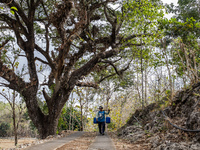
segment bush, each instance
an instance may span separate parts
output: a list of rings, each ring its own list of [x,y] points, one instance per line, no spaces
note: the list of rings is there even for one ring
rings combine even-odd
[[[8,136],[8,130],[10,129],[10,125],[7,123],[1,123],[0,126],[0,137],[4,137]]]

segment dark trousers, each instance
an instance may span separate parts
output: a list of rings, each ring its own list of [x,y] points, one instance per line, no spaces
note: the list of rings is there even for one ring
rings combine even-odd
[[[101,134],[103,134],[105,130],[105,122],[98,122],[99,132]]]

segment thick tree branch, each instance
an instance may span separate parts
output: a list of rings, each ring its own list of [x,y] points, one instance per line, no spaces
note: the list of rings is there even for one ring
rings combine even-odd
[[[19,27],[17,21],[4,14],[0,14],[0,18],[1,20],[6,22],[14,31],[15,33],[17,38],[17,42],[20,48],[24,50],[25,48],[25,43],[22,38],[20,34],[19,28],[17,27]]]
[[[46,31],[45,35],[46,43],[46,52],[49,53],[49,44],[50,46],[49,41],[49,36],[48,38],[49,34],[48,26],[50,25],[45,25],[45,29]]]
[[[110,64],[114,69],[115,71],[119,76],[119,77],[123,77],[122,76],[118,71],[116,67],[113,63],[114,62],[107,60],[103,60],[105,61],[101,61],[101,62]]]
[[[5,3],[7,5],[11,4],[13,0],[0,0],[0,3]]]
[[[17,20],[13,19],[7,15],[5,14],[0,13],[0,17],[1,21],[5,21],[9,26],[10,27],[14,28],[13,27],[13,23],[16,23],[16,21]]]
[[[104,11],[106,18],[110,23],[113,27],[114,25],[114,21],[110,18],[112,17],[108,16],[106,5],[104,7]]]
[[[42,3],[43,5],[43,0],[37,0],[35,4],[35,8],[36,7],[40,6],[38,5]]]
[[[79,49],[78,53],[76,53],[72,56],[71,57],[69,61],[70,62],[66,64],[68,65],[64,68],[65,74],[64,73],[65,78],[66,78],[71,70],[71,69],[77,61],[77,59],[78,61],[80,57],[81,58],[83,56],[87,49],[86,48],[85,49],[86,45],[84,45]]]
[[[45,64],[49,65],[49,63],[37,57],[35,57],[35,60],[37,60]]]
[[[49,109],[51,104],[51,99],[47,93],[46,92],[44,87],[42,93],[43,91],[43,95],[47,103],[48,107]]]
[[[77,80],[78,80],[82,77],[80,76],[85,76],[89,74],[95,66],[95,65],[101,61],[101,59],[109,58],[110,57],[115,55],[120,51],[117,49],[113,49],[105,52],[99,53],[99,54],[94,56],[93,58],[80,68],[76,70],[72,73],[70,78],[69,81],[69,85],[75,85]]]
[[[14,90],[18,91],[20,94],[21,90],[25,90],[26,84],[23,80],[23,79],[17,76],[14,71],[3,65],[3,64],[0,60],[0,77],[1,77],[10,83],[11,84],[7,84],[7,86]]]
[[[112,74],[107,76],[100,79],[97,83],[99,84],[106,79],[112,77],[116,75],[116,73],[114,73]]]
[[[1,77],[10,83],[11,84],[3,84],[6,85],[9,87],[13,87],[11,88],[17,91],[23,90],[21,89],[24,88],[26,84],[23,80],[23,79],[17,76],[14,71],[8,68],[7,66],[3,65],[3,62],[1,60],[0,58],[0,78]],[[1,44],[0,47],[0,56],[1,58],[1,49],[10,41],[8,40],[7,40]]]
[[[42,2],[41,3],[46,16],[47,16],[47,17],[49,21],[49,16],[46,9],[44,5],[44,1],[42,0]]]
[[[0,29],[6,29],[13,30],[11,27],[7,26],[1,26]]]
[[[0,57],[1,55],[1,50],[10,40],[7,39],[6,41],[2,42],[2,44],[0,44]]]
[[[45,57],[48,62],[48,65],[52,68],[50,69],[55,70],[55,66],[50,56],[48,55],[50,54],[45,51],[40,47],[36,44],[35,45],[35,49],[39,52]]]
[[[16,19],[18,26],[19,24],[19,28],[21,28],[21,33],[25,35],[26,37],[27,39],[28,37],[28,33],[26,29],[22,24],[20,20],[18,15],[17,14],[16,12],[15,14]]]
[[[85,87],[92,87],[96,89],[100,88],[98,87],[100,86],[96,83],[89,82],[85,83],[87,82],[82,82],[78,81],[76,84],[76,86]]]
[[[18,8],[17,9],[16,13],[18,13],[26,25],[28,25],[29,21],[27,17],[24,13],[24,12],[20,6],[18,6],[20,5],[13,0],[10,4],[9,2],[11,1],[9,0],[0,0],[0,2],[5,3],[9,3],[8,7],[9,5],[10,8],[14,6],[14,7]]]
[[[103,77],[97,82],[98,84],[105,80],[105,79],[115,76],[115,75],[119,75],[120,77],[123,77],[122,75],[123,75],[123,72],[126,71],[129,67],[131,63],[133,58],[132,58],[131,61],[129,61],[128,65],[126,67],[116,72],[116,73],[113,73],[114,74],[108,75],[109,76]],[[118,72],[118,73],[117,73]]]
[[[141,44],[137,43],[133,44],[134,43],[127,43],[122,46],[127,47],[138,46],[136,47],[141,46],[146,44],[144,43],[139,43]]]

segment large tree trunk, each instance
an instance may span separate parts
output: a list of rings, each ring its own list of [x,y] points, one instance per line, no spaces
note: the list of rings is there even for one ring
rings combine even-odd
[[[37,127],[40,137],[41,138],[43,139],[50,135],[56,135],[57,128],[58,122],[60,115],[60,113],[50,113],[47,115],[45,115],[39,110],[40,114],[36,112],[39,112],[37,111],[36,110],[40,108],[36,108],[36,109],[34,113],[30,113],[32,112],[29,110],[33,108],[27,107],[28,109],[29,115],[35,126]]]
[[[50,135],[56,135],[57,128],[58,122],[59,117],[55,118],[53,116],[49,115],[47,116],[45,116],[45,120],[43,122],[37,123],[39,125],[37,125],[38,127],[37,128],[41,138],[43,139]]]
[[[65,105],[61,105],[57,100],[58,100],[58,97],[54,97],[54,99],[52,99],[52,103],[51,107],[47,108],[49,109],[49,111],[48,115],[44,115],[44,113],[43,113],[38,105],[36,94],[34,94],[34,89],[33,87],[31,88],[25,92],[23,94],[25,98],[25,100],[29,115],[34,124],[38,130],[40,137],[43,139],[50,135],[55,135],[57,130],[58,119],[59,119],[62,108]],[[33,92],[28,92],[31,91]]]

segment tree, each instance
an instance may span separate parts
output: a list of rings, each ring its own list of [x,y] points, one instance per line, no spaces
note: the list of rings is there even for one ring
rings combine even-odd
[[[10,94],[6,94],[5,90],[4,92],[5,89],[3,89],[3,92],[0,92],[0,95],[4,97],[6,99],[10,106],[12,114],[13,128],[15,140],[15,145],[17,145],[18,141],[18,136],[17,138],[18,133],[18,129],[19,125],[20,122],[22,117],[22,113],[24,109],[22,104],[22,100],[21,102],[18,101],[17,103],[17,99],[19,98],[17,93],[14,91],[12,91],[12,95],[10,91],[6,92]]]
[[[156,33],[157,18],[162,17],[163,14],[158,0],[154,0],[148,1],[144,0],[136,1],[131,0],[127,1],[109,0],[96,0],[92,1],[78,0],[69,1],[65,0],[60,1],[54,0],[26,0],[22,1],[18,0],[0,0],[0,4],[2,4],[6,7],[0,12],[0,28],[5,38],[11,36],[18,46],[22,51],[20,55],[27,63],[27,74],[26,78],[19,77],[16,72],[10,69],[4,61],[0,60],[0,77],[6,81],[3,85],[18,92],[23,96],[27,106],[29,115],[34,124],[37,128],[41,138],[56,134],[58,121],[63,107],[68,99],[70,94],[75,86],[85,86],[98,88],[98,82],[84,82],[84,77],[106,66],[113,67],[116,74],[120,75],[124,70],[118,70],[115,64],[117,59],[124,54],[132,52],[135,47],[142,44],[137,42],[138,37],[142,37],[145,43]],[[42,85],[43,88],[42,93],[48,109],[48,114],[43,113],[38,104],[37,95]],[[14,15],[8,11],[13,6]],[[9,31],[14,31],[14,35],[10,33],[8,36]],[[0,55],[5,51],[1,49]],[[52,91],[52,94],[48,94],[48,91]],[[118,6],[116,9],[111,5]],[[129,47],[133,47],[131,50]]]
[[[77,130],[82,131],[81,122],[81,120],[80,111],[79,111],[76,109],[68,107],[65,107],[60,119],[61,120],[60,125],[61,130],[67,130],[69,126],[70,131],[71,130]],[[84,117],[83,117],[84,119],[86,118]],[[71,120],[70,118],[71,116]],[[71,127],[70,125],[71,123]],[[70,110],[71,109],[73,110]]]
[[[16,100],[19,99],[18,94],[15,90],[11,91],[9,90],[7,91],[6,92],[4,88],[1,93],[0,91],[0,95],[9,103],[11,110],[10,110],[12,113],[13,128],[15,140],[15,145],[17,145],[18,141],[17,134],[18,136],[18,130],[19,124],[21,120],[22,115],[21,117],[23,111],[22,100],[18,101]],[[8,64],[12,70],[13,71],[18,68],[19,63],[18,60],[19,56],[17,55],[21,52],[19,51],[15,51],[13,48],[13,56],[15,57],[10,59],[6,54],[6,51],[2,56],[2,60]]]
[[[188,78],[191,84],[198,82],[199,78],[199,54],[200,56],[199,49],[199,44],[198,39],[200,35],[199,28],[200,28],[199,7],[199,1],[197,0],[179,0],[178,2],[178,6],[174,6],[173,4],[167,6],[169,12],[171,12],[175,14],[170,20],[164,19],[162,22],[160,27],[165,29],[165,39],[162,40],[165,46],[164,47],[165,51],[170,48],[166,46],[170,45],[172,53],[171,57],[170,55],[169,57],[173,60],[167,65],[171,65],[172,63],[177,64],[176,69],[177,75],[183,79],[184,83],[185,86],[186,84],[186,80],[188,80]]]

